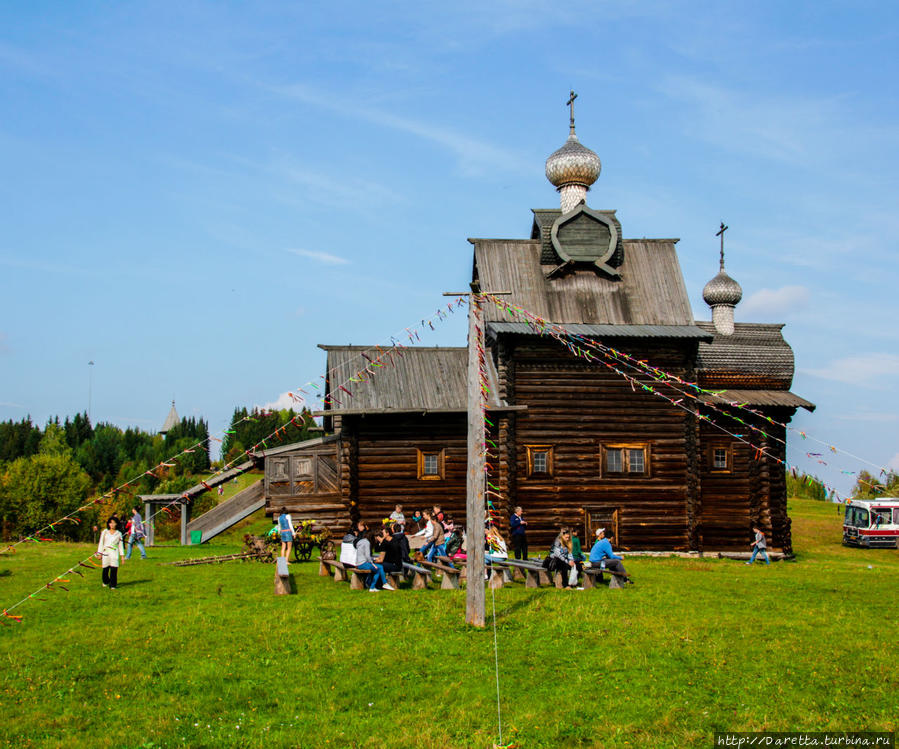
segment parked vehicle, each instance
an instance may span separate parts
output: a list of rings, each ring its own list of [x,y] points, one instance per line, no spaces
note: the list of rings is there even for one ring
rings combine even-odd
[[[843,528],[843,544],[852,546],[886,548],[896,548],[899,541],[899,498],[884,497],[877,499],[848,499],[846,505]]]

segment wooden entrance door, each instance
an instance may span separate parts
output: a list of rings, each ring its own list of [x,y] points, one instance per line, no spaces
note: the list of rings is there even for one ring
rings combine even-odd
[[[594,505],[584,507],[585,527],[584,546],[588,549],[594,544],[596,528],[606,528],[606,537],[610,539],[614,545],[618,546],[619,528],[619,507],[609,505]]]

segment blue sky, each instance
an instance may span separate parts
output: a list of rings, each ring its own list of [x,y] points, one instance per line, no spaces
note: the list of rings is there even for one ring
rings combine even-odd
[[[174,396],[181,414],[203,416],[222,429],[236,404],[267,404],[322,372],[324,359],[316,343],[377,343],[440,306],[442,291],[463,288],[472,269],[469,236],[523,237],[530,231],[530,208],[557,206],[557,195],[543,177],[543,161],[567,136],[567,91],[577,89],[578,134],[603,160],[603,173],[588,198],[594,208],[616,208],[626,236],[680,237],[680,260],[698,319],[709,319],[700,291],[717,270],[717,225],[728,222],[727,268],[745,289],[736,320],[783,322],[798,363],[793,390],[819,404],[816,414],[798,414],[796,425],[877,464],[899,465],[897,190],[897,6],[889,3],[545,2],[484,3],[0,3],[0,201],[0,418],[46,418],[88,408],[88,361],[93,359],[93,419],[158,429]],[[800,456],[812,446],[793,443],[792,460],[846,487],[839,471],[865,465],[842,457],[826,468]],[[460,315],[423,339],[423,343],[462,344],[466,330]]]

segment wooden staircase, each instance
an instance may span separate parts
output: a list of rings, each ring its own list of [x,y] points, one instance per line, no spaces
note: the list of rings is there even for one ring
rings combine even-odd
[[[187,535],[189,540],[191,531],[202,531],[202,542],[208,541],[259,509],[265,506],[264,490],[264,480],[260,479],[235,495],[192,521],[187,526]]]

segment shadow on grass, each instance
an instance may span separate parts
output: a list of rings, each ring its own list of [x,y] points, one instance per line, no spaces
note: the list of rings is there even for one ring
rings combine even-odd
[[[7,569],[0,571],[0,577],[8,577],[12,575],[13,574],[11,570],[10,569]]]
[[[119,588],[123,587],[143,584],[148,583],[153,581],[149,579],[138,579],[136,580],[130,580],[119,582],[117,586]]]
[[[497,622],[501,622],[511,615],[532,606],[536,603],[542,601],[545,596],[556,592],[554,591],[535,589],[532,594],[520,599],[517,601],[508,605],[498,602],[496,610]],[[486,606],[488,612],[492,612],[492,602],[488,591]]]

